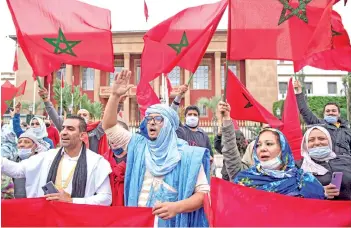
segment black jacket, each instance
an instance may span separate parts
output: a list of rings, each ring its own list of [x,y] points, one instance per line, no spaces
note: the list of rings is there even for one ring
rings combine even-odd
[[[332,173],[335,172],[342,172],[343,174],[340,192],[340,196],[333,198],[336,200],[351,200],[351,156],[345,155],[339,155],[334,159],[330,160],[327,162],[321,162],[314,160],[313,160],[315,163],[320,165],[327,169],[329,172],[322,176],[313,174],[320,182],[323,186],[329,185],[332,179]],[[301,160],[296,162],[296,165],[300,168],[302,164],[303,160],[304,159]]]
[[[311,111],[308,107],[305,100],[303,92],[302,94],[296,94],[297,101],[300,113],[305,121],[308,125],[320,124],[327,129],[331,137],[333,144],[333,151],[338,155],[347,155],[351,156],[351,131],[348,125],[348,122],[339,118],[340,126],[339,128],[332,124],[326,122],[325,120],[317,118]]]

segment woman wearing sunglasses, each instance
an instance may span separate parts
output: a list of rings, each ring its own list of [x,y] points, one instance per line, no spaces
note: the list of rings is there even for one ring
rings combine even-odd
[[[47,150],[52,149],[54,148],[52,140],[48,138],[48,134],[46,129],[46,125],[42,119],[37,117],[33,117],[30,122],[30,127],[37,138],[38,142],[45,148],[47,148]],[[18,138],[19,138],[22,133],[24,133],[24,132],[21,127],[20,123],[20,119],[21,103],[18,103],[15,108],[13,115],[13,128]]]

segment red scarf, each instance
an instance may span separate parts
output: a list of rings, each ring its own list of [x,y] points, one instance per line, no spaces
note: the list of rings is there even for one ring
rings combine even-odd
[[[102,155],[106,153],[109,149],[107,138],[105,133],[100,139],[99,142],[98,150],[98,154]],[[91,123],[87,124],[87,132],[89,132],[95,129],[100,123],[100,121],[93,123]],[[88,134],[83,140],[86,145],[87,149],[89,149],[89,141]]]
[[[118,164],[113,156],[111,149],[103,156],[109,161],[112,169],[112,172],[109,177],[110,177],[110,181],[112,194],[112,206],[124,206],[124,182],[126,167],[126,163],[123,161]]]

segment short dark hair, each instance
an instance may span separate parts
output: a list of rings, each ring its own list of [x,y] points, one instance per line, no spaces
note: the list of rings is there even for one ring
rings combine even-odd
[[[25,127],[29,126],[28,125],[24,120],[21,124],[22,125]]]
[[[122,121],[117,120],[117,123],[123,127],[125,129],[129,131],[128,125],[126,123]]]
[[[333,102],[327,102],[329,103],[325,104],[323,111],[325,112],[326,106],[331,105],[333,105],[337,107],[339,114],[340,112],[340,107],[337,103]]]
[[[199,117],[200,115],[200,111],[198,107],[194,105],[190,105],[192,106],[188,106],[185,110],[185,117],[189,111],[192,110],[196,111],[198,114]]]
[[[72,115],[66,118],[67,119],[75,119],[79,121],[79,132],[87,132],[87,125],[84,118],[81,117],[76,115]]]

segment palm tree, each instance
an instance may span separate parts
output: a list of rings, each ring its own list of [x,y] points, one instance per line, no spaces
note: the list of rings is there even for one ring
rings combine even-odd
[[[204,106],[209,109],[212,113],[212,122],[215,123],[217,122],[217,118],[216,114],[218,103],[220,102],[221,98],[221,96],[214,96],[210,98],[204,97],[199,98],[199,99],[197,102],[197,106],[201,108],[202,107]],[[213,124],[213,132],[215,133],[217,132],[217,128],[216,124]]]

